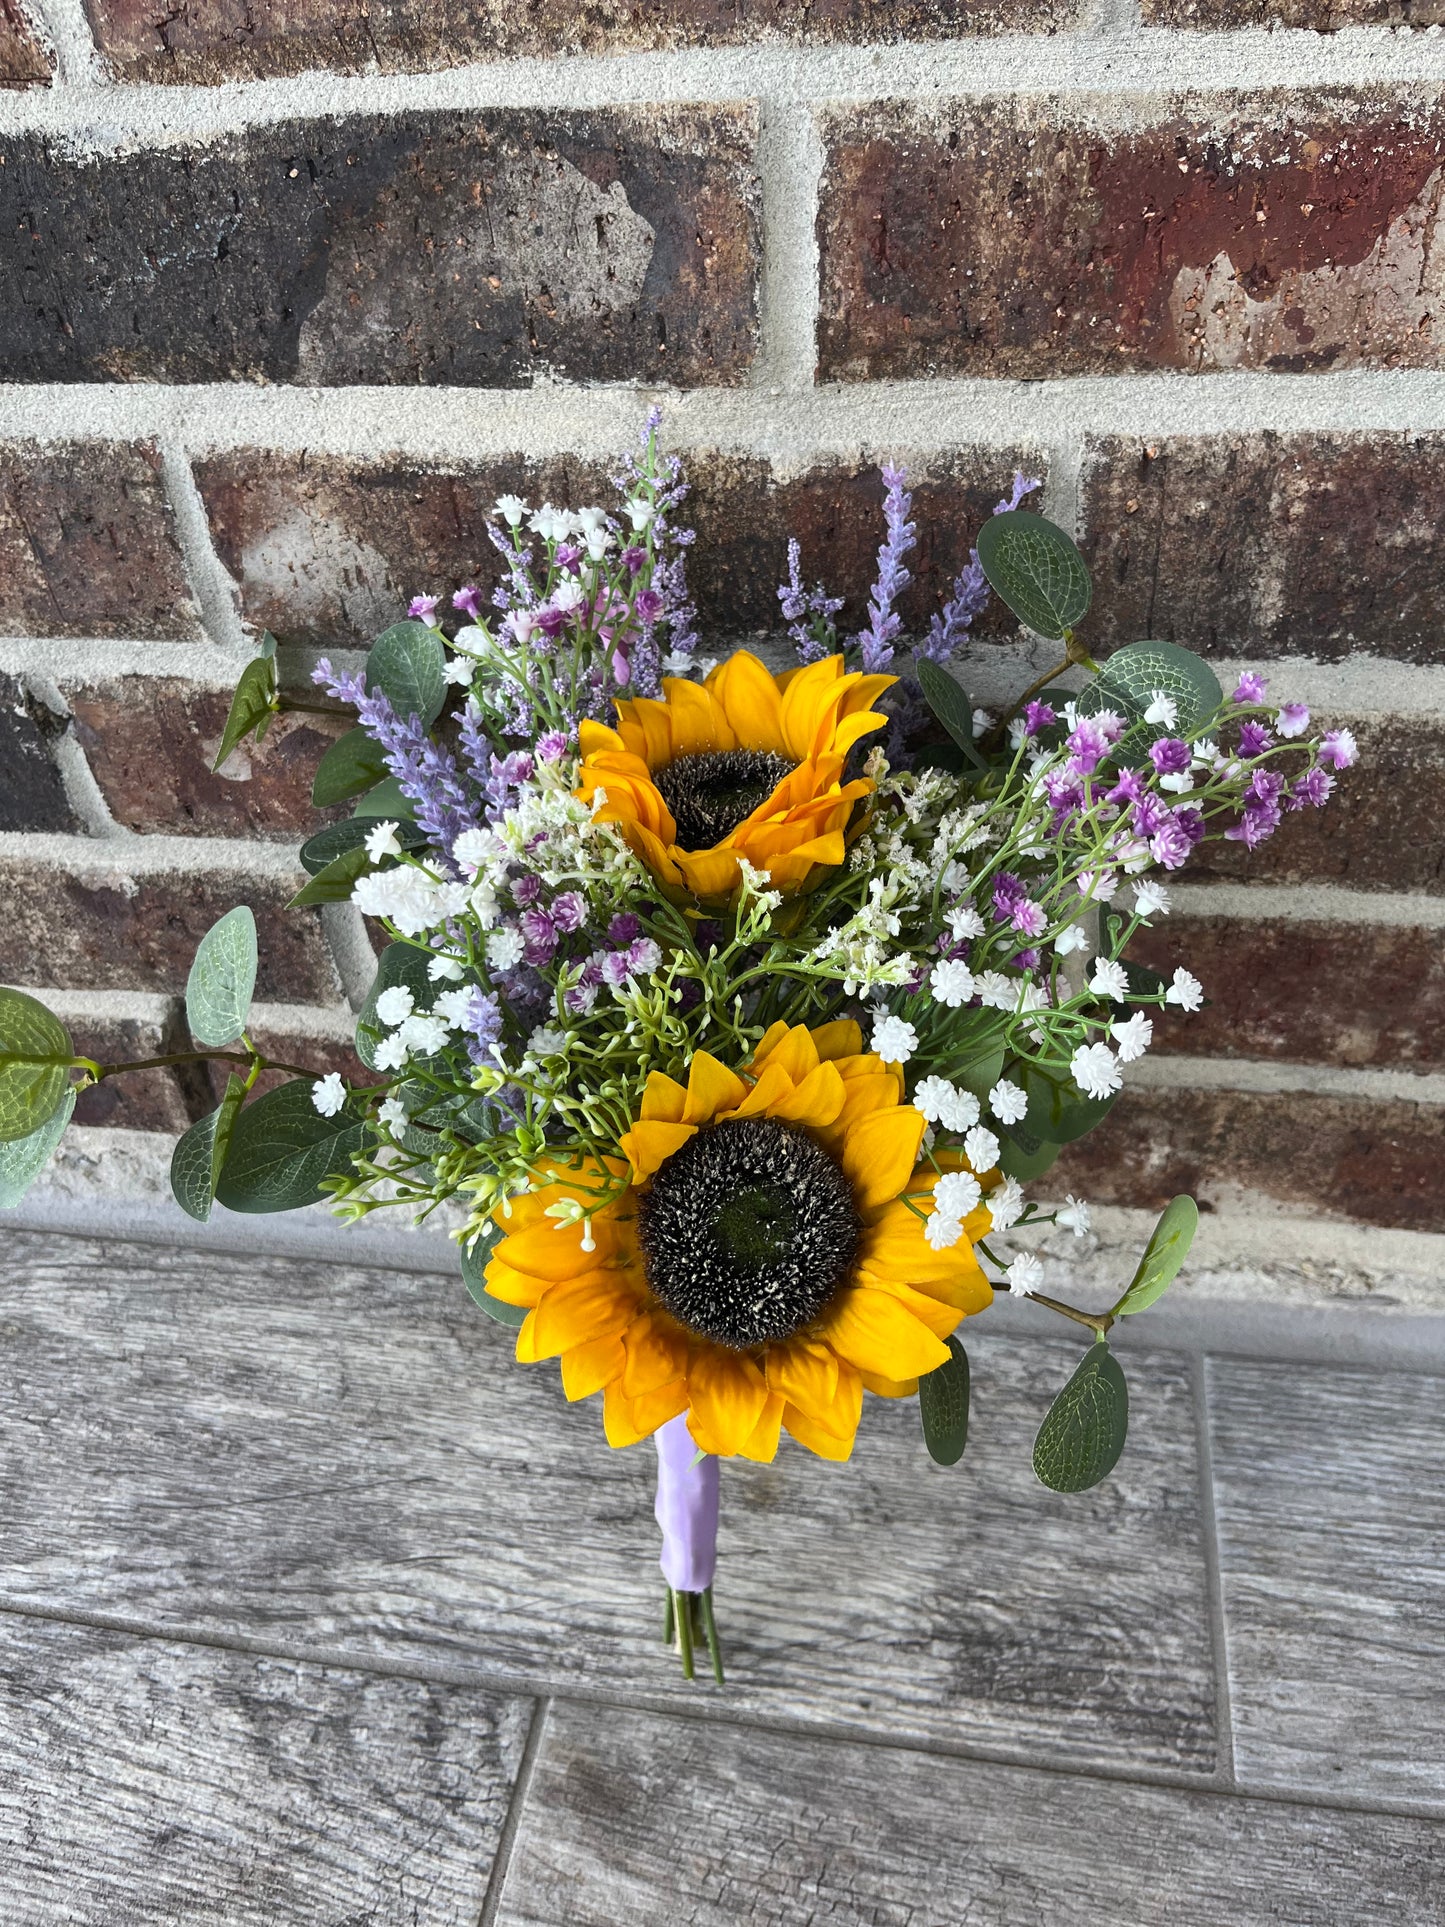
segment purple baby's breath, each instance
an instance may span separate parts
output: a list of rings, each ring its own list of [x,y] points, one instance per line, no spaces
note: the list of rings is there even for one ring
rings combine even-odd
[[[1251,720],[1240,725],[1238,752],[1241,757],[1253,759],[1274,746],[1274,738],[1268,729],[1261,723]]]
[[[469,585],[456,591],[452,598],[453,607],[470,618],[474,624],[481,620],[481,592],[477,587]]]
[[[1267,689],[1267,679],[1257,672],[1245,672],[1240,677],[1231,697],[1232,702],[1239,705],[1250,705],[1263,703]]]
[[[1027,738],[1036,736],[1044,729],[1057,723],[1057,715],[1052,706],[1046,702],[1034,700],[1027,705],[1024,712],[1024,732]]]

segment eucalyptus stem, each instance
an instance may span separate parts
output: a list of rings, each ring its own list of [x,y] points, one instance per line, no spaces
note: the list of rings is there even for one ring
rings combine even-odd
[[[265,1058],[262,1054],[216,1051],[186,1051],[166,1054],[112,1065],[101,1065],[88,1058],[77,1057],[70,1060],[70,1067],[84,1070],[92,1083],[97,1084],[110,1076],[153,1068],[163,1068],[187,1063],[211,1061],[229,1063],[261,1071],[272,1069],[289,1073],[299,1077],[316,1078],[318,1074],[313,1070]]]
[[[1077,1323],[1087,1326],[1101,1337],[1108,1332],[1116,1321],[1112,1313],[1090,1314],[1041,1293],[1029,1292],[1030,1298]]]

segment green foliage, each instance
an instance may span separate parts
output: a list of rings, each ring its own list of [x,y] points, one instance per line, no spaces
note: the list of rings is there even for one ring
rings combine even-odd
[[[309,875],[316,876],[339,856],[364,844],[366,838],[383,819],[378,817],[354,816],[341,822],[329,825],[307,841],[299,851],[299,860]],[[412,823],[396,823],[396,839],[405,850],[425,847],[426,835]]]
[[[1042,1485],[1062,1493],[1082,1492],[1100,1483],[1117,1464],[1127,1436],[1128,1391],[1122,1370],[1106,1342],[1095,1342],[1046,1414],[1035,1441],[1032,1465]]]
[[[407,620],[391,626],[372,645],[366,664],[368,687],[385,695],[399,718],[404,721],[416,714],[426,727],[437,719],[446,700],[445,655],[439,634],[424,623]]]
[[[970,1395],[970,1374],[968,1358],[963,1346],[955,1335],[946,1340],[950,1355],[949,1361],[919,1379],[919,1405],[923,1434],[930,1456],[940,1465],[953,1465],[962,1458],[967,1442]]]
[[[43,1125],[26,1137],[0,1142],[0,1209],[11,1209],[18,1206],[49,1160],[72,1116],[76,1100],[75,1089],[69,1088],[64,1093],[60,1104]]]
[[[378,784],[387,774],[383,751],[366,730],[358,725],[348,730],[328,748],[318,765],[313,783],[312,800],[317,807],[328,807],[346,801]]]
[[[1129,1391],[1117,1359],[1101,1338],[1083,1357],[1074,1375],[1047,1410],[1033,1445],[1033,1467],[1040,1483],[1051,1491],[1087,1491],[1114,1470],[1129,1432]]]
[[[292,909],[331,902],[348,901],[358,878],[374,867],[364,846],[359,845],[342,853],[313,875],[310,881],[295,894],[286,907]]]
[[[368,1069],[376,1069],[375,1049],[387,1032],[376,1018],[376,1002],[382,992],[396,984],[411,989],[417,1008],[429,1008],[438,986],[432,983],[429,974],[430,952],[402,940],[387,944],[379,957],[376,976],[357,1018],[356,1045],[357,1054]]]
[[[1012,1177],[1022,1184],[1032,1182],[1049,1170],[1059,1157],[1062,1147],[1059,1143],[1047,1141],[1029,1132],[1024,1125],[998,1127],[1000,1138],[999,1167],[1006,1176]]]
[[[1002,1076],[1008,1020],[1003,1014],[989,1010],[967,1012],[942,1033],[935,1054],[947,1077],[961,1089],[966,1090],[983,1099]]]
[[[987,766],[975,747],[972,718],[972,703],[966,692],[953,676],[936,663],[926,658],[919,658],[914,665],[920,687],[931,710],[965,758],[981,770]]]
[[[1109,1113],[1115,1098],[1088,1099],[1075,1084],[1066,1061],[1040,1064],[1024,1060],[1012,1065],[1010,1075],[1026,1091],[1029,1107],[1022,1123],[1035,1138],[1054,1145],[1068,1144],[1087,1134]]]
[[[370,1128],[349,1105],[334,1117],[322,1117],[312,1104],[313,1079],[297,1079],[268,1091],[243,1110],[237,1120],[216,1189],[216,1198],[230,1210],[242,1213],[273,1213],[304,1207],[323,1198],[322,1179],[334,1174],[350,1175],[352,1158],[365,1146]]]
[[[231,703],[212,770],[219,771],[242,741],[252,733],[260,743],[279,704],[279,688],[275,657],[277,644],[268,631],[264,636],[260,655],[248,662],[241,674]]]
[[[1063,530],[1041,517],[1022,509],[995,515],[983,524],[977,543],[979,562],[989,583],[1016,616],[1038,635],[1062,641],[1089,609],[1092,591],[1088,570],[1075,544]]]
[[[0,1144],[29,1139],[50,1121],[64,1101],[74,1049],[66,1029],[44,1005],[22,991],[0,986]]]
[[[461,1266],[464,1283],[471,1298],[494,1321],[512,1330],[520,1328],[528,1314],[525,1307],[513,1306],[490,1295],[485,1288],[485,1270],[500,1235],[500,1228],[492,1225],[479,1236],[472,1250],[461,1249]]]
[[[1131,1284],[1113,1308],[1114,1316],[1130,1315],[1145,1310],[1159,1299],[1180,1270],[1189,1252],[1198,1224],[1198,1208],[1192,1196],[1184,1194],[1174,1198],[1162,1214],[1147,1244]]]
[[[366,793],[357,804],[353,814],[356,819],[382,819],[403,822],[413,821],[415,817],[415,806],[412,800],[404,794],[396,778],[388,776]]]
[[[244,904],[224,915],[201,939],[188,979],[186,991],[187,1020],[192,1034],[200,1044],[217,1049],[235,1041],[245,1029],[255,985],[258,963],[257,935],[254,915]]]
[[[194,1123],[175,1146],[170,1168],[170,1185],[177,1203],[192,1218],[204,1223],[209,1219],[219,1177],[246,1094],[246,1085],[236,1075],[230,1074],[220,1108]]]
[[[1168,642],[1146,641],[1121,648],[1107,659],[1099,676],[1082,690],[1076,700],[1079,714],[1091,714],[1108,708],[1124,716],[1131,725],[1113,753],[1120,763],[1142,763],[1151,744],[1164,734],[1189,736],[1215,714],[1223,699],[1220,683],[1208,665],[1194,653]],[[1177,707],[1177,721],[1169,731],[1141,720],[1158,692],[1172,699]]]

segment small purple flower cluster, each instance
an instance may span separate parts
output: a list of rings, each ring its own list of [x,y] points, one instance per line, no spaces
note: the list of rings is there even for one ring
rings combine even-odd
[[[414,807],[416,820],[432,845],[446,857],[457,837],[480,821],[475,798],[469,793],[453,755],[434,741],[418,715],[401,721],[387,697],[379,691],[368,692],[363,673],[338,674],[324,657],[312,671],[312,679],[336,700],[355,708],[362,726],[382,750],[386,766]]]

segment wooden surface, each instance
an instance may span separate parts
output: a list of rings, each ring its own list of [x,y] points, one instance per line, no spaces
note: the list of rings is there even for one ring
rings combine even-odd
[[[10,1233],[0,1253],[0,1922],[5,1927],[523,1927],[750,1927],[1253,1927],[1434,1926],[1445,1890],[1445,1381],[1407,1374],[1154,1356],[1126,1349],[1134,1419],[1122,1466],[1096,1493],[1060,1498],[1033,1483],[1028,1454],[1040,1416],[1079,1356],[1075,1343],[969,1335],[975,1393],[969,1452],[958,1468],[930,1465],[912,1407],[870,1401],[854,1463],[830,1468],[787,1444],[774,1467],[725,1467],[718,1601],[730,1682],[686,1688],[661,1643],[651,1448],[606,1449],[595,1404],[568,1407],[552,1367],[522,1368],[457,1280]]]
[[[1432,1822],[1141,1786],[660,1718],[570,1705],[551,1710],[497,1915],[498,1927],[978,1927],[1318,1927],[1419,1927],[1436,1920],[1445,1883],[1445,1829]]]
[[[176,1921],[191,1927],[357,1927],[414,1921],[432,1927],[476,1927],[531,1715],[526,1700],[125,1636],[0,1613],[0,1918],[7,1927],[148,1927]]]
[[[1425,1804],[1445,1813],[1445,1377],[1329,1369],[1298,1373],[1262,1363],[1211,1360],[1208,1379],[1236,1761],[1241,1777],[1254,1785],[1348,1790],[1352,1795]]]
[[[504,1675],[696,1704],[658,1656],[659,1582],[652,1445],[609,1451],[597,1403],[568,1407],[554,1365],[524,1367],[456,1280],[28,1239],[24,1254],[0,1260],[6,1364],[20,1395],[0,1417],[0,1598],[116,1612],[160,1628],[267,1637],[395,1663],[442,1660]],[[1035,1756],[1211,1771],[1215,1764],[1214,1700],[1189,1373],[1167,1357],[1130,1364],[1136,1411],[1130,1450],[1113,1480],[1090,1494],[1065,1498],[1039,1488],[1029,1467],[1033,1432],[1081,1347],[974,1341],[974,1416],[966,1462],[945,1470],[927,1459],[913,1404],[870,1400],[853,1463],[830,1467],[787,1441],[774,1467],[727,1466],[718,1600],[732,1675],[729,1709],[958,1743],[979,1740]]]

